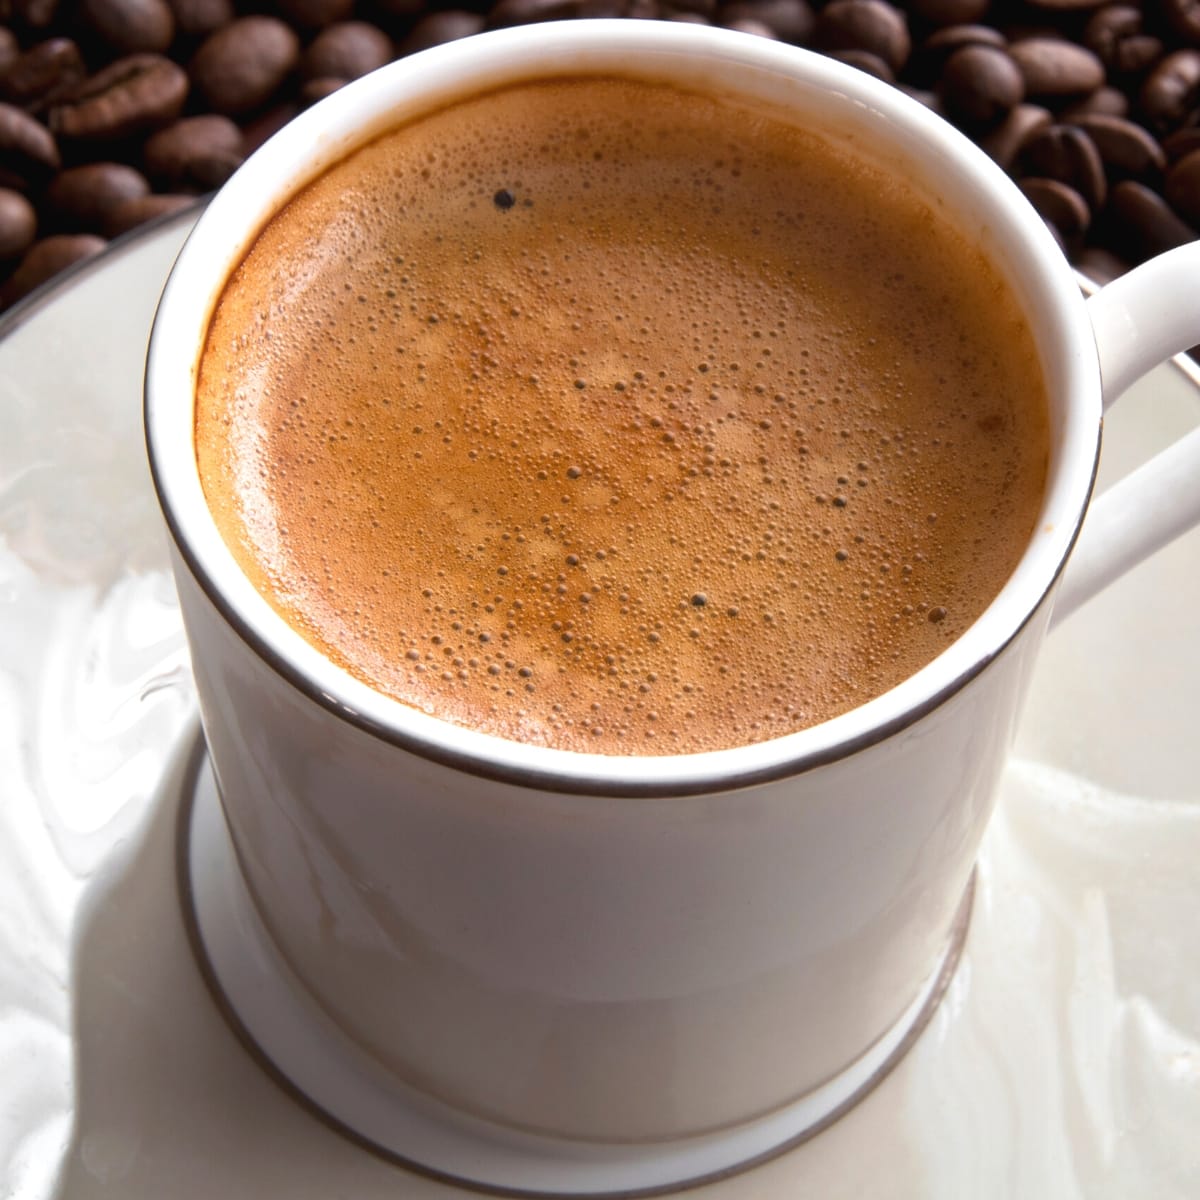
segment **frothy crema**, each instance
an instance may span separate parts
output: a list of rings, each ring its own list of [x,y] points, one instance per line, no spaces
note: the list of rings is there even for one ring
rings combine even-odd
[[[1031,334],[997,269],[912,187],[825,137],[717,97],[613,77],[526,82],[461,102],[386,134],[332,168],[272,219],[228,284],[212,322],[197,387],[197,445],[202,480],[215,520],[243,569],[284,619],[333,660],[376,689],[446,720],[519,741],[604,753],[681,753],[759,742],[827,719],[884,692],[931,660],[981,614],[1011,573],[1036,524],[1048,461],[1047,402]]]

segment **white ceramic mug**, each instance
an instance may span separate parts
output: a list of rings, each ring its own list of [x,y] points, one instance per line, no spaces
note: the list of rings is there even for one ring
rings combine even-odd
[[[1200,339],[1200,245],[1166,255],[1085,300],[1057,245],[1011,181],[963,136],[902,94],[840,64],[748,35],[672,23],[602,21],[527,27],[472,38],[407,59],[343,89],[286,127],[234,176],[199,220],[164,290],[148,356],[146,415],[151,466],[168,524],[207,741],[240,874],[269,941],[328,1029],[398,1092],[499,1134],[596,1146],[725,1144],[725,1151],[657,1175],[607,1175],[605,1187],[654,1186],[751,1158],[829,1118],[892,1059],[934,997],[1032,669],[1092,493],[1104,406],[1136,376]],[[938,658],[888,693],[819,726],[765,743],[685,757],[604,757],[516,744],[446,724],[372,691],[320,655],[278,617],[237,569],[204,504],[193,445],[193,383],[208,318],[225,280],[266,220],[306,181],[379,130],[454,98],[511,80],[562,72],[620,72],[769,101],[802,124],[856,140],[866,154],[915,180],[1004,270],[1035,332],[1051,399],[1052,457],[1041,520],[1012,578],[979,620]],[[1134,561],[1200,517],[1200,444],[1193,438],[1089,523],[1082,568],[1071,567],[1061,604],[1073,607]],[[295,1045],[267,1052],[309,1092],[324,1086]],[[359,1120],[319,1093],[316,1100],[363,1133]],[[255,1018],[252,1033],[270,1042],[270,1019]]]

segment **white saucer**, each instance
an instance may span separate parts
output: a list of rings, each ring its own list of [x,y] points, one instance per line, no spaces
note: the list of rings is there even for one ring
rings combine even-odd
[[[464,1187],[399,1165],[337,1132],[266,1073],[224,1021],[193,956],[177,895],[176,828],[195,716],[188,663],[140,435],[140,367],[156,296],[190,219],[182,217],[125,242],[0,323],[0,1130],[0,1194],[26,1200],[203,1200],[230,1198],[461,1200]],[[962,961],[926,1031],[881,1085],[832,1126],[778,1158],[688,1193],[709,1200],[761,1197],[1194,1197],[1200,1195],[1200,840],[1200,535],[1188,535],[1057,630],[1039,667],[1030,707],[981,860],[974,912]],[[1164,367],[1136,388],[1108,417],[1104,474],[1111,479],[1200,418],[1200,390],[1178,367]]]
[[[264,926],[241,873],[221,807],[215,779],[198,730],[192,734],[180,801],[179,881],[184,917],[207,982],[236,1032],[295,1093],[346,1134],[373,1151],[446,1180],[504,1194],[569,1197],[626,1197],[655,1195],[713,1180],[765,1161],[801,1144],[844,1116],[893,1070],[924,1030],[950,982],[968,931],[974,880],[970,882],[945,949],[931,974],[898,1021],[854,1062],[818,1088],[763,1117],[706,1135],[672,1141],[634,1144],[585,1142],[539,1136],[471,1117],[418,1092],[381,1070],[338,1029],[297,980]]]

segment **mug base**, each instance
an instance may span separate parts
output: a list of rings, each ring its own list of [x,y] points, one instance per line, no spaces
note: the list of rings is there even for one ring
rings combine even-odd
[[[292,973],[260,920],[237,863],[202,736],[197,733],[184,780],[179,819],[179,880],[184,919],[199,967],[221,1012],[242,1043],[276,1081],[319,1118],[368,1150],[407,1168],[461,1186],[509,1195],[576,1197],[626,1197],[652,1195],[709,1182],[777,1156],[822,1131],[862,1100],[903,1057],[930,1019],[953,975],[968,929],[975,880],[972,874],[941,960],[901,1018],[858,1059],[820,1087],[763,1117],[709,1134],[663,1142],[629,1144],[581,1142],[531,1134],[467,1115],[422,1094],[387,1073],[335,1026]]]

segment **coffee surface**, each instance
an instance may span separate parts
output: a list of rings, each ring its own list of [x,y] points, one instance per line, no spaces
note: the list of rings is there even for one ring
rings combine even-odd
[[[284,619],[333,660],[376,689],[443,719],[519,741],[604,753],[685,753],[761,741],[831,718],[887,690],[935,657],[983,611],[1010,575],[1036,524],[1048,459],[1046,398],[1031,335],[997,270],[917,193],[837,143],[720,99],[626,79],[535,81],[465,101],[380,137],[313,183],[269,223],[229,282],[212,321],[197,388],[197,444],[202,483],[219,528],[244,570]]]

